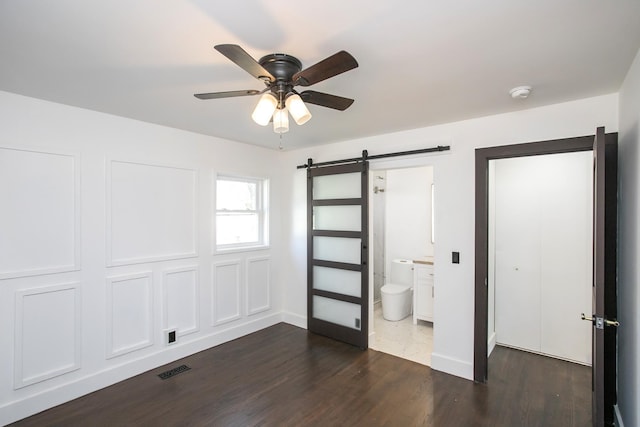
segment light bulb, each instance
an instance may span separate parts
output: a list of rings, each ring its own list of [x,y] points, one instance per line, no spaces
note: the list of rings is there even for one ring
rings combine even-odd
[[[311,115],[309,111],[299,95],[295,94],[291,94],[286,98],[285,103],[286,106],[289,111],[297,124],[301,125],[307,122],[311,117]]]
[[[273,124],[274,132],[279,133],[286,133],[289,129],[289,122],[287,109],[277,109],[273,115]]]
[[[262,126],[266,126],[269,122],[273,114],[277,107],[278,102],[276,98],[271,93],[267,92],[268,93],[263,94],[259,101],[254,110],[251,117],[256,123]]]

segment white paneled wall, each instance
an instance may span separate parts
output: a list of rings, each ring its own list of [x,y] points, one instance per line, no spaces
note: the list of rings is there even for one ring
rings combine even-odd
[[[269,257],[254,257],[247,259],[247,265],[246,270],[247,280],[245,281],[247,288],[247,314],[252,315],[271,309],[271,292],[270,277],[271,265]]]
[[[197,255],[197,193],[197,170],[146,163],[136,163],[112,160],[108,163],[107,176],[107,253],[109,265],[122,265],[152,261],[193,257]]]
[[[163,271],[163,288],[164,292],[163,297],[164,316],[163,323],[165,330],[177,330],[178,337],[199,331],[199,312],[198,295],[199,291],[198,272],[197,265],[173,269]]]
[[[282,321],[281,289],[274,261],[279,259],[277,238],[271,246],[227,253],[214,250],[214,177],[219,173],[266,178],[270,181],[271,219],[269,234],[279,236],[281,182],[278,152],[0,92],[0,112],[4,119],[0,132],[0,363],[0,426],[185,356]],[[166,337],[168,330],[177,331],[177,341],[169,346]]]
[[[212,296],[212,303],[213,325],[219,325],[241,318],[241,286],[240,267],[241,261],[238,259],[228,261],[215,263],[213,267]]]
[[[153,345],[153,285],[151,272],[143,272],[135,274],[107,278],[107,297],[106,301],[107,321],[107,358],[115,357]]]
[[[3,201],[0,217],[0,278],[7,278],[76,270],[79,268],[80,224],[80,203],[79,199],[80,179],[78,164],[80,156],[47,150],[10,148],[0,146],[0,195]]]
[[[16,326],[15,331],[14,386],[20,388],[78,369],[80,365],[80,299],[78,283],[70,283],[16,291]]]

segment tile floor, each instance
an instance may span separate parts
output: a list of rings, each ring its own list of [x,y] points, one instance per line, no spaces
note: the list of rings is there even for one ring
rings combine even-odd
[[[412,317],[411,315],[400,321],[395,322],[384,320],[380,303],[374,304],[374,321],[375,341],[371,348],[375,350],[387,353],[425,365],[430,366],[433,343],[433,328],[432,323],[422,321],[418,321],[418,325],[413,325]]]

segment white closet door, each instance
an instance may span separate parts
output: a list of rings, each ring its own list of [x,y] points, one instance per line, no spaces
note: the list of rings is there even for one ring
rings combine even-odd
[[[593,204],[592,183],[592,152],[577,153],[548,156],[544,177],[545,181],[545,204],[549,207],[542,212],[541,220],[545,227],[545,232],[541,234],[541,303],[541,352],[565,359],[587,364],[591,364],[591,324],[581,320],[577,313],[589,313],[591,309],[592,235],[592,208]]]
[[[495,192],[496,198],[495,221],[496,227],[495,251],[496,308],[495,317],[497,343],[533,351],[540,351],[540,312],[541,308],[540,293],[540,249],[539,240],[540,230],[537,182],[531,179],[537,173],[534,167],[523,159],[496,160],[495,168],[496,172]]]
[[[587,364],[591,363],[590,348],[590,325],[580,320],[576,313],[589,312],[592,234],[591,227],[592,183],[591,152],[582,152],[499,160],[495,162],[495,251],[496,309],[495,314],[497,343]]]

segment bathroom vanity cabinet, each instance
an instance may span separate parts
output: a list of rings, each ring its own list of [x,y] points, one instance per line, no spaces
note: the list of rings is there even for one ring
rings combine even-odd
[[[433,322],[434,279],[433,261],[426,261],[414,260],[414,282],[413,305],[413,323],[417,325],[417,320],[423,320]]]

